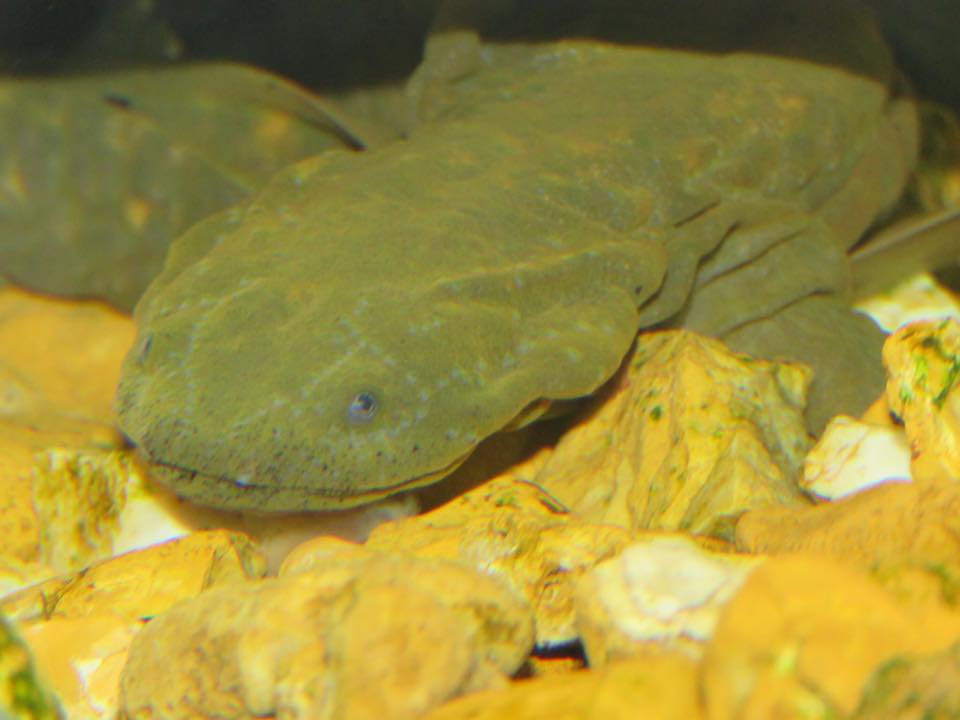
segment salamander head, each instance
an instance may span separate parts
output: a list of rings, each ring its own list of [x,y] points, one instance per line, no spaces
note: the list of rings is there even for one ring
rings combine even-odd
[[[185,310],[155,315],[143,323],[138,343],[127,359],[117,400],[122,427],[150,461],[162,480],[191,501],[224,508],[255,510],[333,509],[367,503],[389,494],[431,482],[453,470],[479,441],[476,431],[463,429],[456,419],[470,399],[472,378],[442,369],[439,362],[419,369],[400,356],[401,349],[432,357],[428,336],[405,329],[398,332],[392,347],[358,337],[357,330],[367,313],[357,308],[314,321],[296,322],[299,314],[284,293],[262,286],[220,300],[205,313]],[[321,298],[306,299],[300,291],[298,303],[316,304]]]

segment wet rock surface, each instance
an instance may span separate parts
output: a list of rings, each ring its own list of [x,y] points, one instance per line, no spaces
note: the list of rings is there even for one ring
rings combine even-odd
[[[155,619],[134,639],[121,681],[121,705],[128,718],[226,717],[250,718],[273,713],[281,717],[412,718],[457,695],[505,684],[527,656],[533,641],[533,622],[528,604],[498,580],[453,562],[383,555],[372,551],[340,558],[333,554],[323,567],[202,594]],[[164,687],[157,688],[156,678],[165,675]],[[183,659],[171,669],[170,657]]]
[[[566,434],[535,480],[583,518],[639,529],[680,530],[725,537],[736,514],[754,506],[803,505],[806,501],[793,482],[810,442],[802,417],[809,377],[809,368],[789,363],[770,363],[732,354],[719,342],[685,331],[667,331],[642,334],[622,376],[614,380],[609,393],[600,399],[589,418]]]
[[[631,532],[613,525],[589,523],[568,512],[556,499],[534,483],[506,478],[492,481],[430,513],[398,522],[381,525],[373,531],[366,546],[423,557],[454,559],[505,580],[529,601],[535,612],[537,643],[544,647],[573,642],[578,636],[575,626],[574,593],[578,579],[599,561],[616,556],[630,542]]]
[[[146,526],[162,517],[143,508],[171,504],[116,439],[109,443],[109,405],[90,390],[86,400],[55,404],[58,364],[11,358],[4,393],[11,401],[4,438],[17,453],[22,501],[5,512],[3,520],[22,524],[22,535],[6,537],[5,582],[11,587],[42,581],[2,598],[0,613],[18,626],[39,684],[69,717],[101,718],[122,710],[132,717],[334,717],[495,717],[537,717],[564,709],[573,717],[632,717],[639,707],[657,717],[792,717],[813,707],[819,715],[878,712],[878,697],[921,697],[925,707],[941,707],[951,644],[960,634],[960,549],[955,545],[958,487],[939,459],[940,476],[876,484],[827,502],[807,499],[799,488],[807,439],[799,430],[805,371],[728,354],[718,343],[674,331],[648,337],[644,364],[628,369],[603,403],[586,410],[560,441],[532,448],[530,438],[492,447],[492,464],[507,468],[489,480],[476,468],[468,477],[475,486],[417,516],[411,501],[364,516],[347,514],[327,519],[247,518],[252,537],[234,529],[202,530],[228,518],[195,512],[161,524],[174,540],[141,549],[128,536],[136,519]],[[733,542],[661,526],[663,515],[631,513],[622,491],[620,511],[591,515],[546,480],[565,467],[566,487],[609,491],[610,477],[633,489],[652,455],[675,469],[672,498],[698,498],[748,472],[789,491],[763,501],[730,491],[697,528],[726,528]],[[93,354],[99,361],[70,368],[106,391],[130,328],[102,307],[103,319],[7,289],[10,322],[65,322],[53,333],[80,347],[118,348]],[[906,431],[878,404],[868,421],[935,453],[948,423],[921,420],[917,408],[902,409]],[[890,383],[908,383],[918,408],[950,377],[931,367],[925,384],[891,366]],[[843,463],[819,462],[817,477],[833,488],[860,472]],[[639,372],[651,372],[657,396],[637,391]],[[878,694],[879,686],[905,688],[900,695]],[[662,407],[659,419],[651,418],[651,401]]]
[[[68,717],[101,718],[122,710],[130,717],[420,717],[535,717],[564,708],[572,717],[633,716],[639,706],[656,717],[792,717],[811,708],[821,715],[879,712],[877,686],[916,689],[882,697],[918,697],[932,709],[949,701],[935,691],[950,666],[947,650],[960,634],[960,549],[956,546],[957,486],[937,452],[951,423],[921,416],[920,407],[937,409],[931,394],[952,398],[949,368],[939,371],[930,355],[925,382],[891,362],[890,386],[911,388],[913,400],[901,409],[905,430],[880,403],[865,422],[934,455],[938,476],[852,487],[848,479],[868,476],[866,459],[836,463],[860,446],[842,442],[815,462],[801,424],[806,371],[729,354],[720,344],[685,332],[652,333],[604,399],[581,412],[558,443],[528,432],[488,449],[490,466],[506,468],[487,480],[481,464],[460,481],[474,485],[418,515],[412,499],[362,515],[233,518],[187,511],[171,516],[171,498],[152,491],[149,475],[110,432],[107,390],[131,328],[105,308],[73,307],[5,290],[9,322],[49,323],[76,348],[70,372],[91,378],[82,402],[69,394],[59,364],[11,354],[2,396],[10,398],[4,437],[19,465],[7,487],[23,493],[2,518],[23,530],[6,538],[5,581],[11,589],[41,579],[1,599],[0,613],[18,627],[40,687]],[[805,456],[821,486],[850,490],[833,501],[813,500],[801,491]],[[950,327],[940,323],[905,334],[910,352],[931,351],[923,337],[948,338]],[[657,498],[669,512],[641,513],[632,498]],[[138,541],[130,535],[135,524],[159,526]],[[79,365],[84,344],[96,360]],[[736,488],[769,488],[757,497]],[[889,347],[905,347],[896,334]]]

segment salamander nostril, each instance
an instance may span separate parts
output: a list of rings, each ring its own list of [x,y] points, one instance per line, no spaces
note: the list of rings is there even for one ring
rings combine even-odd
[[[146,362],[149,357],[153,343],[153,334],[151,333],[146,336],[140,344],[136,356],[137,363],[141,365]]]

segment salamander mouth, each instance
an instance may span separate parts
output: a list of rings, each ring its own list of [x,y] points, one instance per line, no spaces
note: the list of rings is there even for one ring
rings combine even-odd
[[[456,470],[474,452],[473,448],[444,467],[395,484],[370,487],[355,491],[346,491],[303,484],[297,485],[280,485],[254,479],[240,479],[208,473],[160,460],[149,459],[141,449],[140,456],[149,468],[151,476],[182,498],[198,505],[212,507],[219,510],[270,513],[343,510],[365,505],[390,496],[434,483]]]

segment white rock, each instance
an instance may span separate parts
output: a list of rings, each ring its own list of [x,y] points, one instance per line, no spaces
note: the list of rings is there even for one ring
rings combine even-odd
[[[585,576],[578,586],[577,613],[586,651],[592,666],[630,653],[632,645],[641,646],[650,642],[660,643],[698,655],[701,645],[711,637],[722,607],[739,589],[752,569],[762,562],[762,558],[706,551],[690,539],[678,535],[657,537],[649,541],[633,544],[616,557],[599,564]]]
[[[929,273],[920,273],[909,278],[888,291],[865,299],[856,304],[857,309],[872,317],[878,325],[887,332],[892,332],[903,325],[916,320],[951,317],[960,319],[960,304],[957,297],[938,284]]]
[[[866,423],[841,414],[830,421],[820,440],[805,458],[801,488],[821,498],[835,500],[877,484],[894,480],[911,481],[909,442],[902,428]]]

